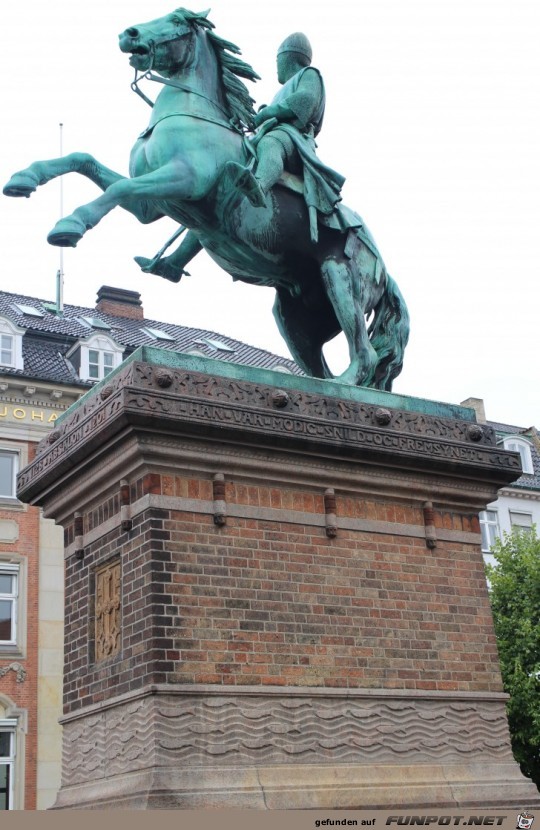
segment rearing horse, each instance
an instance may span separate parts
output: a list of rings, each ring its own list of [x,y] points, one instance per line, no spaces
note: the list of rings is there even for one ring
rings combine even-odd
[[[149,124],[131,151],[129,178],[100,165],[89,153],[74,153],[58,159],[36,162],[13,176],[3,191],[7,196],[29,196],[38,186],[68,172],[78,172],[96,183],[104,193],[59,221],[47,238],[52,245],[73,246],[112,209],[121,205],[145,224],[167,215],[191,230],[178,249],[166,258],[136,259],[143,269],[178,282],[188,261],[202,248],[235,279],[276,288],[275,320],[295,360],[309,376],[332,378],[322,350],[325,344],[343,330],[349,344],[350,364],[339,381],[390,390],[393,379],[400,373],[409,330],[407,309],[395,282],[387,273],[375,243],[359,216],[343,206],[338,211],[348,221],[320,223],[317,243],[311,242],[308,210],[301,194],[302,180],[287,173],[270,192],[263,207],[253,207],[236,186],[228,172],[227,161],[247,165],[251,157],[246,132],[253,128],[253,102],[241,78],[253,80],[258,77],[251,67],[238,58],[239,48],[217,36],[207,16],[180,8],[168,16],[126,29],[120,36],[120,50],[131,54],[130,64],[148,77],[164,84],[154,104]],[[365,320],[373,315],[369,329]]]

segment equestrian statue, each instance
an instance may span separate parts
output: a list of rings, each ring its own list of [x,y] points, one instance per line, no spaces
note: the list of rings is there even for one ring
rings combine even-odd
[[[154,258],[135,257],[142,270],[178,283],[187,265],[202,249],[236,281],[275,287],[274,317],[294,359],[307,376],[332,379],[322,347],[343,330],[348,343],[350,363],[336,381],[388,390],[401,369],[410,326],[407,309],[397,285],[388,274],[373,238],[360,217],[340,202],[344,177],[318,160],[315,139],[322,125],[325,99],[323,78],[311,64],[311,46],[303,33],[291,34],[278,49],[278,80],[281,87],[271,104],[256,111],[244,80],[255,81],[259,76],[239,56],[239,47],[217,35],[207,13],[195,13],[181,7],[165,17],[128,28],[118,36],[121,51],[128,54],[136,75],[131,87],[152,107],[150,120],[131,150],[128,178],[111,170],[86,153],[71,153],[60,158],[36,162],[15,174],[4,188],[4,195],[29,197],[39,185],[72,171],[90,178],[104,193],[59,221],[47,237],[52,245],[72,247],[111,210],[120,205],[145,224],[167,215],[179,224],[179,229]],[[138,87],[142,79],[159,83],[161,88],[154,103]],[[169,245],[187,229],[184,239],[170,255],[164,255]]]

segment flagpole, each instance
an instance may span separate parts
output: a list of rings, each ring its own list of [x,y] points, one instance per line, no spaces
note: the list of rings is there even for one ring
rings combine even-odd
[[[64,281],[63,247],[59,247],[59,269],[57,273],[56,300],[56,308],[59,315],[63,315],[64,305],[63,295]],[[59,176],[60,186],[60,218],[63,218],[64,214],[63,197],[63,176]],[[59,125],[60,158],[63,156],[63,125],[62,121]]]

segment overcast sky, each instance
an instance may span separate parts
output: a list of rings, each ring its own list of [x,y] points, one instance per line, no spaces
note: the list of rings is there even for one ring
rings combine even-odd
[[[484,398],[489,419],[522,425],[540,424],[538,322],[540,318],[540,6],[537,0],[300,0],[276,0],[263,4],[248,0],[214,0],[210,17],[220,35],[237,43],[263,79],[252,88],[257,104],[268,103],[277,89],[275,56],[278,45],[292,31],[303,30],[313,42],[314,64],[324,73],[327,95],[326,119],[319,140],[319,156],[347,177],[343,200],[363,217],[410,308],[411,334],[403,372],[394,384],[394,392],[456,403],[470,396]],[[133,72],[116,44],[119,31],[173,10],[169,0],[28,0],[3,4],[2,129],[0,135],[1,183],[33,160],[59,155],[59,122],[63,122],[63,151],[86,150],[108,166],[127,174],[129,149],[149,118],[150,108],[129,90]],[[287,356],[271,314],[274,291],[236,284],[203,253],[190,265],[191,276],[177,285],[141,273],[131,257],[154,254],[176,227],[167,219],[145,227],[119,208],[64,255],[65,302],[91,306],[102,283],[140,291],[147,317],[210,329]],[[53,299],[60,252],[46,243],[46,236],[60,215],[60,186],[54,180],[27,200],[0,198],[2,289]],[[99,194],[95,186],[77,175],[64,177],[65,214]],[[346,350],[342,342],[333,344],[329,358],[335,370],[344,370]]]

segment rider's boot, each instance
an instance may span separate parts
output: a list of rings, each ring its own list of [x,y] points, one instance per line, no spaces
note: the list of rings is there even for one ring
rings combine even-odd
[[[168,257],[157,259],[150,259],[138,256],[134,257],[135,262],[137,263],[143,272],[157,275],[175,283],[179,282],[183,276],[189,276],[189,273],[178,267],[172,262],[174,254]]]
[[[236,188],[238,188],[254,207],[264,207],[266,204],[265,194],[256,178],[249,169],[233,161],[229,161],[225,166],[226,171],[229,175],[231,180]]]

